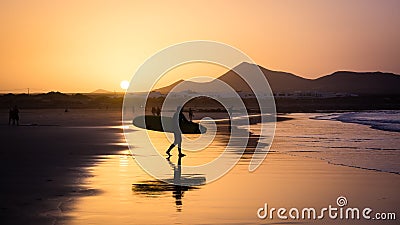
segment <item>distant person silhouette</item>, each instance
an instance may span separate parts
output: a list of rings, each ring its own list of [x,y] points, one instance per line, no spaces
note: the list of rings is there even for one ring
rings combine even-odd
[[[13,109],[12,109],[10,114],[11,114],[12,121],[13,123],[11,124],[15,125],[15,123],[18,127],[19,125],[19,110],[16,104]]]
[[[152,107],[151,112],[154,117],[156,114],[156,108],[154,107]]]
[[[160,107],[157,107],[156,112],[157,116],[160,116],[161,115],[161,111]]]
[[[233,106],[229,107],[227,110],[227,114],[228,112],[229,117],[231,117],[233,113]]]
[[[189,121],[192,122],[193,116],[194,116],[193,111],[190,107],[189,109],[189,113],[188,111],[189,119]]]
[[[174,141],[166,152],[166,153],[169,157],[171,155],[170,152],[177,144],[178,146],[179,157],[182,157],[186,155],[181,152],[182,135],[180,127],[180,123],[183,122],[188,122],[188,121],[184,115],[182,114],[183,109],[180,105],[179,107],[178,105],[177,110],[174,114],[173,119],[172,117],[173,125]]]
[[[10,105],[9,110],[9,120],[8,125],[11,125],[11,121],[13,120],[13,109]]]

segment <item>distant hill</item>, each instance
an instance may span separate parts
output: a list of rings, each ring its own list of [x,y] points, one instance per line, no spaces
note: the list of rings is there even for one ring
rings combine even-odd
[[[185,80],[180,80],[170,85],[157,89],[153,90],[159,92],[163,94],[167,94],[168,93],[176,86],[184,81]]]
[[[308,90],[311,88],[311,80],[300,77],[290,73],[270,70],[264,68],[258,65],[259,68],[265,76],[269,83],[271,88],[274,93],[281,92],[288,92]],[[242,63],[234,68],[234,69],[229,71],[218,78],[232,86],[235,90],[240,91],[245,91],[247,92],[251,90],[250,88],[244,81],[235,71],[239,72],[241,74],[254,74],[254,67],[257,67],[257,65],[246,63]]]
[[[312,88],[319,91],[340,92],[350,92],[360,94],[400,94],[400,76],[392,73],[374,72],[357,72],[343,71],[339,71],[332,74],[313,80],[313,84]]]
[[[106,94],[113,93],[113,92],[102,89],[98,89],[90,93],[95,94]]]
[[[360,72],[340,71],[315,79],[306,79],[290,73],[269,70],[257,65],[246,63],[242,63],[216,79],[218,79],[230,85],[234,90],[239,91],[250,92],[250,88],[247,84],[235,71],[248,76],[254,75],[254,70],[258,66],[268,81],[272,90],[274,93],[291,92],[308,92],[313,91],[339,93],[347,93],[363,95],[400,95],[400,76],[392,73],[374,72]],[[168,86],[155,90],[165,94],[172,90],[175,86],[184,80],[180,80]],[[208,90],[212,90],[215,85],[216,81],[210,81],[207,85]],[[200,85],[193,82],[188,82],[183,88],[194,85]],[[179,89],[178,91],[183,91]]]

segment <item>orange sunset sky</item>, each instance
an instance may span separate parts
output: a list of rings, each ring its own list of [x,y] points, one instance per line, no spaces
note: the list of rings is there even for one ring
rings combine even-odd
[[[400,72],[400,1],[394,0],[371,1],[367,0],[299,1],[120,1],[83,0],[77,1],[45,0],[39,1],[1,0],[0,5],[0,92],[21,92],[29,88],[34,92],[60,91],[65,92],[89,92],[100,89],[121,91],[120,84],[121,80],[128,80],[145,60],[158,51],[170,45],[185,41],[201,39],[218,41],[234,46],[247,54],[258,64],[270,69],[290,72],[308,78],[315,78],[339,70]],[[220,75],[220,69],[201,72],[214,76]],[[167,80],[160,85],[166,85],[173,80]]]

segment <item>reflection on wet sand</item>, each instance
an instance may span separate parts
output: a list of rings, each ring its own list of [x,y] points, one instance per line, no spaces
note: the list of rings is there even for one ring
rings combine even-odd
[[[255,115],[251,115],[248,117],[249,121],[249,126],[245,127],[231,126],[231,121],[227,119],[222,119],[217,121],[218,127],[219,141],[227,145],[231,137],[233,139],[232,144],[232,149],[236,149],[235,142],[236,139],[239,143],[243,137],[248,133],[247,145],[243,154],[241,158],[243,160],[250,160],[256,152],[256,148],[262,149],[266,148],[270,145],[270,141],[268,137],[263,137],[260,133],[260,129],[259,122],[263,121],[271,122],[276,121],[278,122],[291,120],[292,118],[281,115],[277,116],[273,118],[269,115],[261,115],[257,114]],[[236,118],[236,120],[247,119],[245,118]],[[237,152],[242,154],[240,147]],[[238,134],[235,136],[230,136],[233,134]],[[257,155],[253,157],[258,157]]]
[[[160,180],[147,180],[132,184],[132,189],[135,194],[142,195],[146,197],[156,197],[163,196],[170,192],[175,199],[177,211],[181,211],[183,203],[182,199],[186,191],[199,189],[199,186],[206,184],[206,177],[201,175],[193,174],[182,174],[182,163],[183,157],[178,157],[176,165],[171,160],[171,156],[166,158],[173,171],[173,178],[168,178]],[[254,133],[250,130],[235,126],[231,126],[230,120],[221,120],[217,121],[218,133],[216,141],[225,146],[228,144],[232,129],[239,131],[235,133],[249,133],[249,137],[246,148],[242,157],[242,160],[250,160],[257,146],[263,148],[268,146],[270,144],[259,142],[263,138],[258,134]],[[262,119],[259,117],[253,117],[250,124],[257,124]],[[242,137],[230,137],[234,139],[239,139]],[[235,146],[235,140],[231,143]]]
[[[186,175],[182,176],[182,157],[178,157],[177,164],[171,163],[170,156],[165,160],[167,160],[174,172],[174,177],[171,179],[167,179],[163,181],[145,181],[138,183],[132,185],[132,189],[135,193],[144,195],[147,197],[156,197],[162,195],[166,192],[172,192],[172,196],[175,198],[175,202],[177,209],[177,211],[181,211],[182,204],[182,199],[184,192],[190,190],[197,189],[199,188],[195,186],[205,185],[206,178],[203,176]]]
[[[397,175],[332,165],[308,156],[314,154],[335,154],[331,147],[352,144],[358,146],[365,144],[388,148],[398,142],[397,134],[370,129],[363,129],[359,126],[332,121],[308,120],[309,114],[296,114],[290,116],[294,120],[286,120],[278,123],[278,128],[272,148],[262,166],[252,173],[248,173],[248,163],[253,154],[244,154],[239,162],[231,171],[215,182],[200,186],[184,186],[181,179],[198,175],[185,170],[185,166],[198,164],[209,161],[225,149],[227,139],[222,130],[228,130],[229,124],[218,123],[219,133],[207,149],[196,152],[187,152],[187,156],[180,159],[175,155],[170,158],[171,163],[164,161],[170,171],[164,179],[170,179],[170,184],[153,179],[129,156],[128,149],[116,155],[108,155],[98,160],[99,164],[89,169],[92,176],[86,179],[88,187],[103,191],[98,195],[83,197],[75,204],[75,208],[68,214],[71,218],[70,225],[91,224],[261,224],[286,224],[300,222],[320,224],[331,223],[325,220],[301,221],[282,221],[277,218],[262,221],[256,215],[256,211],[265,203],[278,207],[324,207],[328,204],[334,204],[339,194],[344,194],[351,203],[361,206],[372,206],[383,211],[394,211],[399,203],[398,193],[399,181]],[[160,154],[164,154],[170,143],[161,132],[151,132],[150,135]],[[251,153],[255,143],[265,141],[259,134],[259,126],[255,125],[249,128],[239,128],[253,133],[248,144],[246,152]],[[354,135],[366,141],[351,143],[349,137],[354,140]],[[339,223],[354,224],[355,221],[340,220]],[[237,155],[236,149],[230,149],[231,155]],[[356,224],[370,224],[371,221],[361,221]],[[385,224],[397,224],[396,221],[385,221]],[[352,150],[346,149],[348,157]],[[375,158],[382,150],[374,154]],[[137,139],[138,147],[141,140]],[[118,142],[113,138],[112,143]],[[392,155],[393,160],[398,159]]]

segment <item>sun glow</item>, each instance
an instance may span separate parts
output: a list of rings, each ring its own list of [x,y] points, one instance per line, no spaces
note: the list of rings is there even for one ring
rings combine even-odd
[[[123,90],[127,90],[129,87],[130,83],[128,81],[124,80],[122,82],[121,80],[120,86]]]

